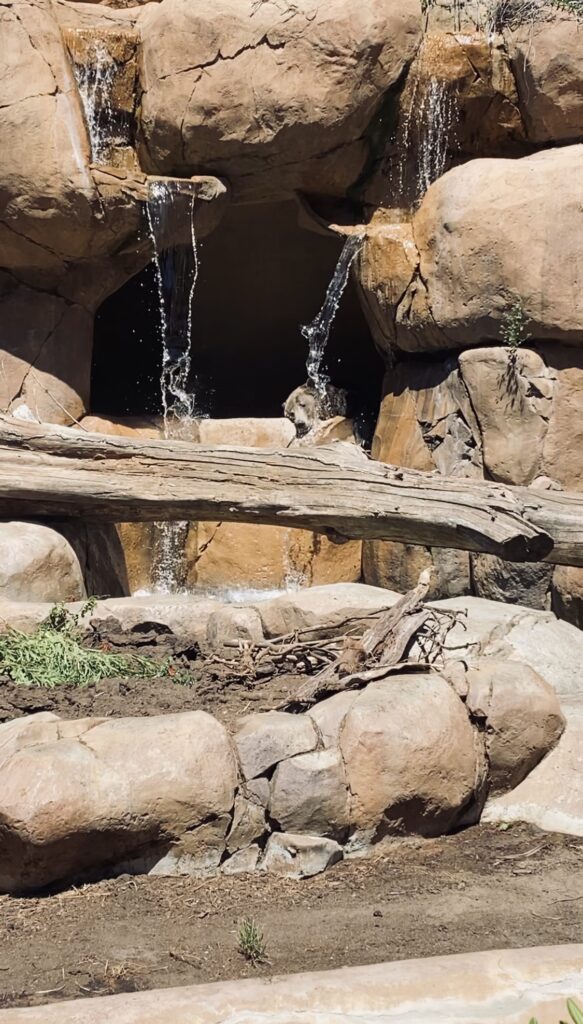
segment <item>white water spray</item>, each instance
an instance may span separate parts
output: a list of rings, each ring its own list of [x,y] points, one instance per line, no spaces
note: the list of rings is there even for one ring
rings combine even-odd
[[[457,106],[455,97],[444,82],[432,77],[426,87],[416,115],[418,140],[417,149],[417,198],[421,197],[433,182],[443,175],[446,168],[448,150],[457,113]]]
[[[342,296],[347,284],[351,267],[362,245],[362,235],[347,236],[332,278],[328,286],[324,302],[316,317],[308,324],[301,327],[301,334],[307,340],[309,348],[306,366],[309,381],[324,399],[330,381],[328,375],[323,371],[322,366],[332,324],[336,316]]]
[[[198,250],[194,226],[194,193],[190,199],[190,246],[182,246],[168,249],[164,248],[169,218],[176,212],[173,208],[174,202],[184,202],[184,189],[171,182],[153,182],[150,188],[146,212],[153,253],[153,261],[159,307],[159,331],[162,354],[162,363],[160,383],[165,438],[187,438],[191,435],[192,422],[197,412],[195,395],[191,387],[192,305],[199,269]],[[183,584],[184,556],[189,527],[186,521],[158,523],[153,575],[155,591],[165,593],[176,593]]]

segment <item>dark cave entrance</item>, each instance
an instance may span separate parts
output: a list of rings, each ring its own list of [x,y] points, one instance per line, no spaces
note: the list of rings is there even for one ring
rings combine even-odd
[[[216,230],[198,244],[200,267],[192,309],[192,384],[201,412],[214,418],[282,416],[282,404],[291,391],[306,380],[307,344],[300,332],[300,325],[311,321],[321,306],[342,247],[342,240],[301,229],[298,225],[296,204],[292,203],[233,207]],[[106,300],[96,315],[92,369],[91,413],[112,416],[160,415],[161,350],[157,286],[152,264]],[[348,388],[352,408],[373,418],[378,411],[384,366],[376,351],[353,284],[350,279],[330,334],[325,364],[333,385]]]

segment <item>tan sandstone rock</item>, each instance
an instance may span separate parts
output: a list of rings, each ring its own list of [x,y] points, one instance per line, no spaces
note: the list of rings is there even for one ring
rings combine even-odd
[[[414,673],[392,676],[383,682],[370,684],[357,698],[347,714],[340,735],[340,747],[345,764],[351,796],[351,822],[359,830],[373,829],[377,839],[392,834],[435,835],[449,830],[474,803],[479,801],[485,774],[485,763],[483,750],[462,702],[449,684],[437,674]]]
[[[303,4],[283,12],[245,0],[205,0],[194,7],[186,0],[167,0],[164,4],[144,8],[139,20],[142,42],[141,159],[148,170],[188,174],[209,166],[232,181],[235,196],[265,200],[300,191],[342,196],[363,169],[368,151],[363,136],[388,90],[397,83],[421,36],[421,12],[418,0],[403,0],[397,5],[388,0],[355,4],[347,0],[327,0],[322,4]]]
[[[555,690],[528,666],[517,662],[483,659],[467,673],[468,692],[466,702],[468,708],[484,729],[491,787],[494,792],[515,788],[558,742],[564,729],[565,722]]]
[[[528,23],[518,29],[505,33],[505,39],[511,58],[520,98],[520,106],[525,122],[529,140],[536,143],[550,143],[583,141],[583,93],[581,89],[583,62],[583,32],[577,18],[559,13],[552,21],[548,16],[539,21],[528,19]]]
[[[410,284],[395,304],[384,283],[385,273],[373,274],[373,266],[382,267],[382,260],[369,254],[384,243],[382,233],[375,229],[367,239],[360,263],[360,276],[366,307],[370,310],[377,341],[410,352],[478,346],[501,338],[504,314],[516,301],[522,305],[531,338],[582,346],[583,333],[575,311],[583,261],[583,244],[580,228],[583,187],[580,170],[583,166],[583,146],[577,145],[542,152],[519,160],[475,159],[448,171],[430,187],[413,219],[413,236],[419,259],[419,270],[411,275]],[[394,238],[386,241],[391,252]]]
[[[234,798],[237,766],[225,728],[203,711],[180,714],[137,719],[63,721],[43,718],[40,728],[36,715],[24,720],[24,725],[0,725],[0,809],[3,825],[0,841],[0,888],[5,892],[29,890],[98,869],[115,873],[117,864],[130,864],[135,857],[137,870],[157,870],[166,856],[169,873],[176,873],[178,856],[182,858],[181,870],[191,873],[208,868],[210,844],[217,864],[224,847],[224,835]],[[211,824],[204,835],[197,832],[204,823]]]
[[[73,548],[63,536],[55,530],[39,524],[20,522],[0,523],[0,598],[9,600],[62,602],[79,600],[85,596],[85,588],[81,566]]]
[[[519,349],[514,359],[503,345],[467,349],[457,357],[450,354],[420,365],[417,359],[403,359],[386,374],[383,397],[373,444],[373,456],[385,462],[456,476],[487,477],[507,483],[541,485],[541,477],[548,477],[548,485],[578,490],[583,486],[583,354],[569,346],[547,343]],[[472,587],[477,596],[545,608],[550,605],[551,567],[516,565],[489,556],[409,546],[387,542],[365,542],[363,552],[363,571],[366,582],[405,591],[414,585],[422,568],[434,567],[432,597],[461,595]]]

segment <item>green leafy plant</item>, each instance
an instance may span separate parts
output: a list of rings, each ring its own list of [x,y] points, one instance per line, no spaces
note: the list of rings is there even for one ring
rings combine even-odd
[[[267,960],[266,946],[263,934],[256,922],[251,918],[246,917],[239,921],[237,935],[239,952],[251,963],[255,966]]]
[[[567,999],[567,1008],[572,1024],[583,1024],[583,1011],[576,1001],[573,999]],[[537,1018],[531,1018],[529,1024],[538,1024]],[[566,1024],[562,1020],[559,1024]]]
[[[45,620],[30,634],[10,627],[0,635],[0,672],[19,685],[52,688],[64,684],[83,686],[98,682],[106,678],[151,678],[165,674],[168,667],[166,663],[160,664],[147,657],[129,654],[120,655],[84,646],[80,629],[80,620],[95,607],[95,599],[90,599],[78,613],[72,613],[62,604],[55,605]]]
[[[530,321],[525,315],[522,305],[520,301],[516,301],[502,316],[501,338],[505,345],[514,353],[530,336],[526,329]]]

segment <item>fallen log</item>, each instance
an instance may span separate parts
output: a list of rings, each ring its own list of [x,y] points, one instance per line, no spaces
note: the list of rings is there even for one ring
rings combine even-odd
[[[255,449],[221,446],[213,448],[179,441],[132,439],[85,433],[80,430],[1,419],[0,424],[0,516],[13,518],[82,517],[86,520],[112,521],[215,520],[307,528],[339,540],[350,538],[385,539],[494,554],[513,561],[546,561],[554,563],[583,566],[583,495],[518,488],[474,480],[443,478],[435,474],[403,470],[372,461],[353,445],[338,443],[321,447],[299,446],[286,449]]]

